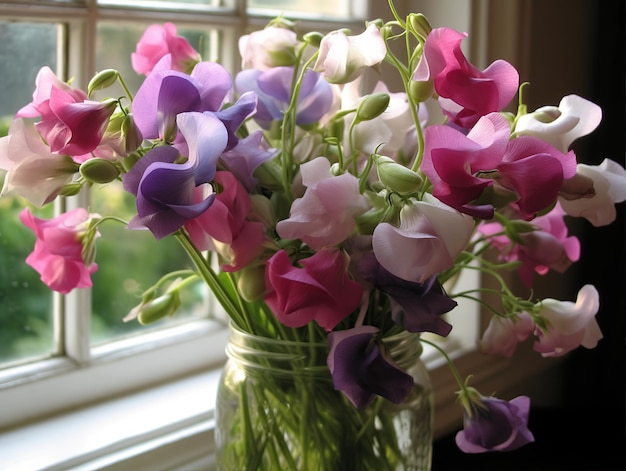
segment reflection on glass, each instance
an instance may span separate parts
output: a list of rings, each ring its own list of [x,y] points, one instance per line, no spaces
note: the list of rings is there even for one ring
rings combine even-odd
[[[0,198],[0,367],[51,355],[57,348],[54,344],[54,325],[52,311],[52,293],[40,280],[37,272],[25,263],[25,259],[32,250],[35,239],[33,233],[20,222],[18,215],[24,203],[6,194]],[[48,65],[54,70],[56,66],[57,24],[0,21],[0,63],[4,65],[2,72],[2,92],[0,96],[0,136],[5,136],[13,116],[17,110],[31,101],[37,73],[42,65]],[[51,208],[35,213],[40,217],[51,217]],[[0,188],[3,183],[5,173],[0,170]]]

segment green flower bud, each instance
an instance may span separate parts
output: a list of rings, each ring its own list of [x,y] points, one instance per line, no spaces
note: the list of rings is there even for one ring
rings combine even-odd
[[[418,102],[423,102],[432,97],[435,91],[434,89],[434,85],[432,80],[424,81],[415,81],[411,80],[409,84],[409,94]]]
[[[308,32],[310,33],[306,33],[303,37],[304,42],[305,42],[315,47],[319,47],[321,42],[324,37],[323,33],[317,32]]]
[[[93,158],[84,162],[80,167],[80,172],[83,177],[89,181],[95,183],[100,183],[102,184],[112,182],[120,175],[120,171],[114,163],[109,160],[101,158]]]
[[[402,195],[406,195],[418,192],[424,180],[415,172],[408,168],[396,162],[392,159],[388,157],[379,155],[374,156],[380,181],[390,190]]]
[[[421,13],[411,13],[408,18],[408,22],[411,28],[415,33],[423,38],[426,38],[432,30],[432,26],[426,17]]]
[[[151,301],[140,307],[140,311],[138,315],[138,320],[143,326],[174,314],[181,304],[180,296],[178,291],[171,291]]]
[[[374,93],[363,98],[358,106],[355,119],[358,122],[371,120],[381,115],[388,107],[390,100],[390,96],[386,93]]]
[[[258,179],[261,186],[273,191],[282,191],[283,187],[282,188],[281,168],[272,161],[266,161],[254,170],[254,176]]]
[[[265,292],[265,267],[262,265],[255,265],[253,266],[248,266],[239,271],[240,277],[237,282],[238,290],[244,300],[249,302],[253,302],[261,298]]]
[[[274,213],[276,216],[276,220],[280,220],[288,218],[291,206],[291,202],[284,193],[280,192],[276,192],[271,195],[270,200]]]
[[[250,214],[252,218],[263,223],[267,227],[272,227],[276,220],[271,201],[266,196],[259,194],[250,194],[251,205]]]
[[[90,81],[88,85],[88,94],[90,97],[92,93],[97,90],[101,90],[108,87],[112,85],[117,81],[119,74],[118,70],[110,69],[106,69],[102,71],[97,73]]]
[[[77,183],[73,182],[74,183],[69,183],[64,185],[61,190],[60,189],[59,195],[64,196],[74,196],[78,194],[82,188],[83,185],[81,183]]]

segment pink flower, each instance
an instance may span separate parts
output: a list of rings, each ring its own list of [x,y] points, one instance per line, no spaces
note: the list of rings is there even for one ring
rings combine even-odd
[[[514,318],[505,318],[495,315],[491,318],[488,326],[478,344],[479,350],[483,353],[493,355],[499,355],[507,357],[511,357],[516,349],[518,343],[525,341],[535,329],[535,325],[532,319],[528,313],[524,312]]]
[[[581,137],[591,133],[600,123],[602,116],[602,111],[599,106],[577,95],[569,95],[562,98],[559,107],[545,106],[538,109],[534,112],[522,115],[516,121],[514,131],[516,135],[527,135],[536,137],[547,142],[562,152],[567,152],[572,142]]]
[[[250,196],[240,182],[236,180],[232,173],[225,171],[218,171],[213,181],[222,189],[216,196],[211,206],[199,216],[185,224],[195,245],[201,250],[213,250],[220,254],[223,261],[221,268],[225,271],[236,271],[246,266],[261,254],[266,237],[264,224],[247,220],[251,205]],[[203,201],[202,188],[197,188],[198,196],[197,201]]]
[[[78,170],[78,165],[66,156],[50,153],[48,146],[42,141],[32,122],[17,118],[11,125],[8,135],[0,138],[0,169],[8,171],[5,177],[2,193],[14,192],[22,196],[35,206],[41,206],[53,200],[59,193],[65,184],[69,183],[74,175]]]
[[[266,266],[265,281],[267,292],[264,299],[280,322],[290,327],[301,327],[314,320],[328,332],[357,308],[361,302],[362,288],[360,284],[350,279],[347,269],[349,261],[347,256],[343,251],[333,248],[324,248],[308,258],[300,260],[301,268],[293,266],[286,251],[281,249],[269,259]]]
[[[366,198],[360,194],[358,179],[348,172],[337,176],[332,175],[330,171],[330,162],[324,157],[320,157],[301,165],[302,182],[307,188],[303,196],[295,200],[292,205],[289,218],[278,222],[276,229],[281,238],[299,238],[313,249],[318,250],[326,246],[339,244],[352,234],[356,225],[354,217],[364,213],[369,207]]]
[[[189,72],[197,62],[201,60],[200,54],[194,49],[184,37],[177,35],[177,29],[174,24],[167,22],[162,25],[154,24],[148,27],[143,34],[137,44],[135,52],[131,54],[131,60],[133,69],[139,74],[149,75],[154,67],[164,55],[171,54],[171,66],[173,70],[184,72]]]
[[[20,219],[24,225],[33,230],[37,238],[33,252],[26,258],[26,262],[39,273],[42,281],[53,290],[66,294],[75,288],[84,288],[92,286],[90,275],[97,270],[97,264],[93,263],[86,264],[83,258],[83,239],[88,223],[92,217],[83,207],[64,213],[57,217],[49,220],[40,219],[32,215],[27,207],[20,214]]]
[[[364,32],[355,36],[348,36],[341,30],[331,32],[322,39],[317,60],[313,70],[320,72],[331,83],[345,84],[357,78],[365,68],[377,65],[383,61],[387,52],[385,43],[381,36],[379,28],[374,24],[370,24]]]
[[[537,330],[538,341],[534,345],[534,350],[540,353],[544,357],[559,357],[580,346],[591,349],[595,347],[598,341],[603,337],[595,317],[599,307],[599,295],[594,286],[587,284],[580,289],[575,303],[548,298],[543,300],[539,306],[539,315],[547,321],[547,330]]]
[[[278,66],[289,66],[294,65],[296,58],[296,53],[295,49],[298,44],[297,36],[295,32],[286,28],[274,26],[270,26],[263,29],[240,37],[238,44],[240,54],[242,58],[242,69],[252,68],[263,71]]]
[[[454,266],[454,259],[466,246],[473,232],[474,222],[472,218],[455,210],[427,194],[422,201],[416,201],[403,207],[400,214],[400,225],[396,227],[388,223],[381,223],[374,230],[372,241],[373,248],[376,258],[385,269],[394,275],[408,281],[423,283],[431,276]]]
[[[463,128],[469,129],[477,122],[479,118],[493,112],[501,111],[507,106],[517,92],[519,84],[519,74],[513,66],[504,60],[496,60],[482,72],[467,60],[461,49],[461,42],[467,36],[449,28],[436,28],[429,33],[424,46],[424,53],[412,78],[417,81],[433,80],[435,90],[439,96],[439,101],[443,111],[453,122]]]
[[[576,217],[583,217],[590,221],[595,227],[608,225],[614,221],[616,217],[615,204],[626,200],[626,170],[613,160],[606,159],[598,166],[592,166],[578,163],[577,170],[577,175],[592,179],[594,192],[591,196],[574,199],[559,198],[562,207],[567,214]]]

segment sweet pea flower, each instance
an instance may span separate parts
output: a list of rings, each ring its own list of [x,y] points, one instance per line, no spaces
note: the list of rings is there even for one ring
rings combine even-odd
[[[194,188],[209,183],[215,176],[217,160],[226,147],[228,140],[228,133],[222,122],[210,113],[183,113],[178,116],[177,124],[189,147],[189,159],[184,163],[175,163],[181,156],[176,148],[169,146],[155,147],[141,158],[122,178],[125,189],[136,196],[137,215],[129,222],[129,227],[135,229],[147,227],[158,240],[173,233],[188,221],[200,215],[212,204],[215,194],[211,194],[199,202],[194,202]]]
[[[97,264],[92,262],[85,262],[83,256],[84,246],[83,237],[86,232],[89,221],[98,215],[91,215],[83,208],[79,208],[69,211],[49,220],[40,219],[34,216],[26,207],[20,214],[20,219],[23,224],[33,230],[37,238],[33,252],[26,257],[26,262],[40,274],[41,280],[51,289],[66,295],[75,288],[86,288],[92,286],[90,275],[97,270]],[[92,243],[97,235],[92,238]]]
[[[576,177],[581,176],[592,180],[594,192],[592,196],[573,199],[560,197],[559,201],[564,211],[569,215],[577,217],[583,217],[597,227],[611,224],[616,218],[615,204],[626,200],[626,170],[613,160],[605,159],[598,167],[584,164],[578,164]],[[561,191],[567,186],[569,182],[565,181]]]
[[[176,135],[176,116],[183,112],[199,112],[210,111],[214,112],[219,110],[231,88],[231,78],[229,73],[222,65],[212,62],[201,62],[197,64],[190,75],[171,69],[171,55],[166,55],[157,63],[152,72],[144,81],[137,92],[132,103],[132,113],[137,127],[144,138],[149,139],[164,138],[169,141],[173,141]]]
[[[544,357],[559,357],[580,346],[591,349],[595,347],[598,341],[603,337],[595,317],[599,309],[599,295],[594,286],[589,284],[583,286],[578,293],[576,303],[548,298],[539,303],[539,314],[547,323],[547,328],[543,330],[536,330],[538,340],[534,345],[534,350],[538,352]]]
[[[289,29],[278,26],[269,26],[265,28],[240,37],[238,43],[239,52],[242,58],[241,69],[255,69],[263,71],[274,67],[295,65],[296,57],[296,46],[298,46],[298,42],[296,33]]]
[[[222,255],[221,269],[225,271],[236,271],[246,266],[261,254],[265,237],[265,227],[262,223],[247,220],[250,211],[251,203],[250,196],[244,187],[229,171],[218,171],[215,176],[214,181],[222,190],[216,194],[213,202],[210,207],[196,218],[184,224],[188,230],[192,240],[199,250],[212,250]],[[195,199],[198,203],[204,199],[201,188],[196,188],[195,193]]]
[[[344,84],[350,82],[358,77],[366,67],[371,67],[379,64],[385,59],[387,52],[386,45],[376,24],[370,24],[360,35],[348,36],[340,29],[325,35],[320,44],[319,54],[313,70],[320,71],[329,83]]]
[[[294,71],[293,67],[275,67],[265,71],[250,69],[244,70],[238,73],[235,78],[235,86],[238,93],[253,92],[258,96],[257,111],[253,118],[263,129],[269,129],[272,121],[282,119],[291,99],[291,90]],[[305,72],[299,92],[296,110],[296,125],[310,125],[319,122],[330,109],[334,100],[334,93],[329,83],[319,74],[310,69]]]
[[[22,196],[34,205],[40,207],[52,201],[60,192],[65,184],[69,183],[78,170],[78,165],[68,156],[51,153],[48,147],[42,140],[33,123],[20,118],[12,122],[8,135],[0,138],[0,169],[7,171],[1,195],[13,192]]]
[[[330,332],[328,336],[330,351],[327,361],[335,389],[342,391],[351,402],[358,408],[367,407],[377,395],[383,397],[396,404],[402,403],[408,396],[413,386],[413,378],[398,367],[388,353],[383,343],[375,340],[380,330],[373,326],[361,326],[349,329]]]
[[[530,399],[526,396],[520,396],[508,401],[503,400],[493,397],[485,397],[473,388],[467,387],[460,394],[460,399],[465,409],[464,418],[464,429],[458,432],[455,438],[458,448],[465,453],[481,453],[493,451],[512,451],[534,441],[534,437],[528,428],[528,419],[530,408]]]
[[[445,337],[450,333],[453,327],[439,316],[450,311],[458,305],[444,293],[441,285],[434,274],[423,283],[418,283],[407,281],[395,276],[379,264],[372,252],[361,256],[358,262],[358,272],[360,276],[389,297],[391,304],[392,317],[395,323],[400,325],[410,332],[432,332]]]
[[[519,74],[511,64],[503,60],[496,60],[483,71],[479,70],[467,60],[461,48],[461,42],[468,35],[449,28],[435,28],[428,34],[424,47],[424,51],[412,79],[418,81],[432,80],[442,110],[454,123],[462,128],[469,129],[484,115],[503,110],[517,93],[519,84]]]
[[[264,143],[263,135],[261,131],[255,131],[239,141],[236,146],[222,154],[221,160],[243,185],[250,192],[259,181],[254,175],[255,170],[263,163],[273,158],[276,154],[276,150],[267,149]]]
[[[395,276],[411,282],[422,283],[435,274],[454,266],[454,258],[467,246],[475,225],[472,218],[453,209],[426,193],[423,201],[414,201],[404,206],[400,213],[400,223],[398,227],[388,223],[380,223],[374,230],[372,241],[375,257],[385,269]]]
[[[178,35],[176,26],[169,22],[167,22],[162,25],[156,24],[151,25],[145,30],[136,46],[136,51],[131,54],[131,61],[133,70],[139,74],[150,75],[156,65],[163,56],[171,54],[171,65],[172,69],[182,72],[187,72],[193,68],[201,59],[200,55],[190,44],[186,38]]]
[[[302,182],[306,189],[304,195],[293,202],[290,211],[290,217],[278,222],[276,226],[277,233],[283,238],[298,238],[315,250],[328,246],[338,244],[351,235],[356,227],[355,217],[364,213],[369,207],[367,200],[359,191],[359,183],[357,178],[351,174],[347,173],[335,176],[330,173],[330,163],[326,157],[319,157],[300,166]]]
[[[347,269],[349,261],[345,253],[337,248],[325,248],[316,252],[313,256],[300,260],[301,268],[293,266],[286,251],[280,249],[266,262],[265,283],[267,290],[264,300],[281,323],[289,327],[301,327],[314,320],[328,332],[357,308],[361,301],[362,288],[360,284],[350,279]]]
[[[602,111],[599,106],[577,95],[569,95],[562,98],[558,107],[550,106],[544,106],[531,113],[528,113],[518,117],[515,123],[514,131],[515,135],[524,135],[533,136],[547,142],[562,152],[567,152],[573,141],[594,131],[602,119]]]
[[[522,312],[515,317],[503,317],[495,315],[491,317],[489,324],[478,343],[478,347],[481,352],[486,354],[503,356],[510,358],[514,353],[518,343],[525,341],[533,332],[535,328],[534,322],[529,314],[525,312]]]

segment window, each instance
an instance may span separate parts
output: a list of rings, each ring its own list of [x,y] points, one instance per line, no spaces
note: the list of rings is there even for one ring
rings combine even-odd
[[[54,449],[36,467],[59,463],[58,467],[90,462],[105,466],[109,456],[129,454],[136,458],[149,449],[170,450],[171,443],[183,442],[206,455],[206,444],[193,441],[210,433],[211,386],[224,359],[225,330],[223,322],[204,314],[217,310],[200,286],[190,291],[187,317],[166,328],[136,329],[120,321],[137,300],[134,296],[184,257],[174,256],[173,261],[153,256],[158,252],[173,253],[173,249],[147,247],[148,241],[140,241],[128,253],[120,254],[116,235],[107,238],[109,245],[98,244],[98,251],[116,262],[107,264],[112,271],[98,273],[93,290],[78,290],[67,296],[53,296],[23,260],[31,250],[30,243],[24,248],[21,241],[32,240],[32,235],[22,229],[17,217],[18,203],[4,196],[0,201],[0,305],[0,362],[6,366],[0,370],[0,432],[0,446],[11,444],[8,460],[24,454],[34,435],[32,426]],[[84,87],[94,71],[107,67],[119,67],[126,79],[134,76],[127,60],[145,26],[155,22],[172,21],[205,56],[222,61],[232,72],[238,66],[237,40],[242,30],[260,28],[280,11],[300,19],[304,28],[327,30],[348,26],[360,30],[363,19],[387,16],[387,2],[348,0],[311,2],[306,0],[197,0],[177,1],[122,0],[26,1],[0,2],[0,33],[4,46],[0,58],[6,66],[5,91],[0,98],[0,116],[10,115],[30,101],[35,75],[43,63]],[[426,0],[422,2],[395,1],[399,12],[417,8],[427,14],[434,25],[444,24],[469,31],[472,18],[471,2],[459,2]],[[96,444],[77,443],[74,450],[56,451],[53,427],[62,422],[67,429],[79,427],[86,420],[103,428]],[[474,306],[465,306],[460,314],[468,323],[463,335],[449,340],[449,348],[458,356],[472,350],[479,326],[479,316]],[[112,410],[98,402],[122,396],[116,403],[116,427],[101,419]],[[121,191],[113,185],[108,190],[113,204],[124,205]],[[77,205],[90,205],[88,194],[67,200],[67,209]],[[40,421],[31,426],[22,424],[69,410],[53,422]],[[445,376],[435,388],[454,389]],[[203,401],[198,392],[208,390],[203,409],[191,406]],[[146,400],[155,406],[137,419],[131,414],[146,410]],[[101,229],[115,234],[120,230],[113,225]],[[432,352],[433,369],[441,363]],[[143,278],[136,276],[138,266],[143,266]],[[76,408],[94,403],[99,405],[81,410]],[[477,283],[471,276],[462,282]],[[148,251],[138,256],[140,247]],[[157,385],[183,378],[161,387]]]

